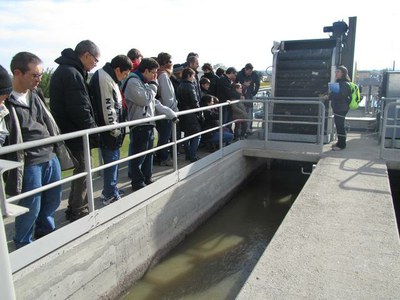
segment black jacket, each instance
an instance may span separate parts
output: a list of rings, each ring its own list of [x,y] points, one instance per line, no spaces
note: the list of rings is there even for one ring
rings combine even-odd
[[[87,74],[82,63],[79,58],[72,49],[69,48],[62,51],[61,56],[54,61],[60,65],[51,77],[50,86],[50,104],[51,112],[59,127],[62,133],[67,133],[96,127],[93,110],[91,103],[87,80]],[[65,141],[71,150],[83,150],[83,145],[82,138],[78,138]],[[91,145],[95,146],[96,142]]]
[[[195,85],[196,83],[191,82],[187,80],[182,80],[177,90],[178,107],[180,111],[192,109],[199,107],[199,101]],[[200,132],[201,130],[202,115],[200,111],[199,113],[194,113],[183,115],[179,117],[181,130],[187,134],[192,134]]]
[[[217,96],[216,87],[217,89],[217,82],[219,78],[215,73],[211,71],[212,72],[207,73],[203,73],[205,74],[201,77],[205,77],[209,79],[210,81],[210,85],[208,90],[208,94],[210,94],[214,96]]]
[[[228,100],[234,100],[235,96],[233,92],[232,85],[232,84],[229,78],[224,74],[218,79],[217,84],[217,96],[219,100],[220,103],[226,102]]]
[[[260,79],[258,73],[255,71],[254,70],[250,76],[246,76],[245,72],[245,68],[242,69],[242,70],[238,72],[236,81],[242,84],[243,84],[245,79],[247,78],[251,79],[252,83],[250,85],[247,89],[246,94],[246,98],[249,96],[254,96],[258,93],[260,85]]]
[[[351,99],[351,90],[349,84],[344,80],[338,80],[339,86],[339,93],[331,93],[330,96],[332,109],[334,113],[338,113],[341,115],[345,114],[349,110],[349,106]]]

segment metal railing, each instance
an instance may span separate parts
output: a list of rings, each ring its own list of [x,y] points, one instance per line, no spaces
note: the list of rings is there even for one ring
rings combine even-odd
[[[317,144],[322,145],[323,141],[325,109],[320,101],[296,100],[270,99],[258,100],[241,100],[244,102],[259,103],[266,108],[264,119],[242,119],[223,124],[223,107],[236,104],[239,100],[232,101],[220,104],[179,112],[178,117],[186,114],[198,112],[213,108],[219,109],[220,125],[192,135],[181,138],[177,136],[176,124],[173,123],[172,141],[166,144],[141,153],[122,158],[116,161],[96,167],[92,167],[89,136],[122,127],[130,127],[144,123],[165,119],[165,115],[135,121],[131,121],[118,124],[89,129],[47,138],[40,140],[0,148],[0,155],[2,155],[35,147],[42,145],[51,144],[79,137],[83,139],[85,170],[81,173],[64,178],[57,182],[14,196],[7,198],[5,194],[4,183],[0,181],[0,198],[2,215],[6,217],[14,216],[22,213],[27,209],[11,204],[21,199],[57,186],[65,184],[82,177],[86,176],[87,192],[89,215],[58,229],[54,232],[32,243],[9,254],[7,248],[3,217],[0,224],[0,260],[2,267],[0,278],[5,285],[12,273],[17,271],[69,242],[133,208],[142,203],[154,195],[154,189],[145,189],[135,192],[136,197],[130,197],[125,201],[118,201],[104,208],[96,209],[94,201],[93,178],[92,174],[112,166],[123,163],[149,153],[155,152],[166,147],[172,147],[172,154],[173,166],[172,179],[164,183],[159,183],[165,188],[169,188],[189,175],[178,172],[178,156],[177,145],[192,138],[215,130],[219,131],[219,151],[217,160],[232,152],[226,151],[223,142],[223,131],[225,127],[240,121],[259,122],[270,124],[277,122],[283,123],[288,122],[300,125],[305,124],[312,124],[317,126]],[[316,121],[311,122],[295,121],[278,121],[273,119],[273,112],[269,110],[270,106],[277,103],[282,103],[290,105],[290,103],[319,105],[319,111]],[[18,163],[0,160],[0,174],[19,166]],[[260,131],[265,131],[263,141],[267,142],[269,138],[269,126]]]
[[[400,99],[394,98],[387,98],[382,100],[386,101],[385,102],[382,121],[381,125],[382,128],[380,134],[381,139],[380,142],[380,158],[384,159],[388,161],[392,161],[399,162],[400,160]]]

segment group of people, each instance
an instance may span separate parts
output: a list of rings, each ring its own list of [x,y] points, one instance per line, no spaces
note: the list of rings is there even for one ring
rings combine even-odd
[[[49,109],[38,86],[43,74],[42,60],[35,54],[28,52],[19,52],[12,59],[10,66],[12,76],[0,65],[0,146],[43,139],[49,137],[107,125],[114,125],[122,122],[146,119],[158,115],[165,115],[165,119],[129,126],[129,156],[154,148],[154,127],[158,133],[158,147],[170,142],[173,122],[179,124],[179,129],[186,136],[195,135],[184,143],[185,158],[192,162],[197,161],[197,150],[201,137],[209,143],[218,143],[218,130],[214,131],[203,137],[197,135],[201,130],[217,127],[219,120],[219,111],[211,108],[202,112],[181,115],[178,121],[177,112],[237,99],[251,99],[258,91],[260,78],[249,63],[239,73],[232,67],[215,73],[210,63],[203,64],[203,78],[198,78],[199,56],[195,53],[189,53],[185,63],[173,64],[171,55],[163,52],[156,57],[144,58],[138,49],[130,49],[126,55],[118,55],[95,72],[88,83],[88,74],[100,61],[100,48],[88,39],[77,44],[75,49],[65,48],[55,62],[59,65],[51,77],[49,89],[50,98]],[[21,162],[21,167],[10,171],[6,175],[6,194],[13,196],[60,180],[65,161],[73,162],[73,175],[85,170],[84,139],[80,137],[61,142],[32,148],[8,154],[6,159]],[[19,205],[27,207],[29,212],[16,217],[14,241],[17,249],[55,230],[54,214],[61,201],[61,184],[45,191],[20,200]],[[125,128],[116,128],[88,138],[89,148],[99,148],[105,164],[119,159],[121,147],[125,137]],[[85,176],[72,181],[65,218],[72,222],[89,214]],[[129,173],[133,192],[152,183],[153,156],[150,152],[129,161]],[[118,189],[118,165],[104,169],[104,183],[101,196],[104,206],[121,199],[123,191]],[[240,115],[240,119],[247,119],[252,107],[240,104],[235,107],[224,106],[223,116],[225,124]],[[243,136],[247,133],[246,121],[242,126],[236,125],[234,133],[229,125],[224,131],[224,143]],[[160,166],[172,166],[169,148],[165,147],[156,154]]]

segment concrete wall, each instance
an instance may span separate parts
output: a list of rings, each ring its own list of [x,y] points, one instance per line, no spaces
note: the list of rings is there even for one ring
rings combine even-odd
[[[145,271],[155,263],[190,232],[222,205],[250,175],[265,163],[266,159],[245,157],[238,151],[207,167],[120,216],[94,230],[14,274],[14,280],[17,299],[113,299],[125,292],[137,279],[141,278]],[[126,197],[135,197],[134,193]]]

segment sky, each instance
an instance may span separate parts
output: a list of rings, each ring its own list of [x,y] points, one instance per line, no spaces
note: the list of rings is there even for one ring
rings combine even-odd
[[[90,39],[98,45],[101,51],[100,61],[94,71],[119,54],[126,54],[130,48],[138,48],[145,57],[157,56],[161,51],[171,54],[174,63],[183,63],[189,51],[198,53],[200,63],[222,64],[227,67],[233,66],[239,70],[248,62],[252,63],[256,70],[264,70],[272,65],[271,46],[276,41],[328,38],[329,34],[323,32],[323,27],[342,20],[348,23],[349,17],[357,16],[357,25],[355,55],[358,70],[383,69],[387,68],[392,69],[395,61],[396,70],[400,68],[400,39],[397,34],[400,27],[399,11],[394,6],[394,1],[384,0],[371,2],[350,1],[346,0],[326,1],[321,0],[285,1],[249,0],[242,1],[218,0],[150,0],[145,1],[131,0],[36,0],[32,1],[0,0],[0,63],[8,70],[12,56],[21,51],[31,52],[43,59],[43,68],[57,68],[55,60],[64,48],[74,48],[80,40]]]

